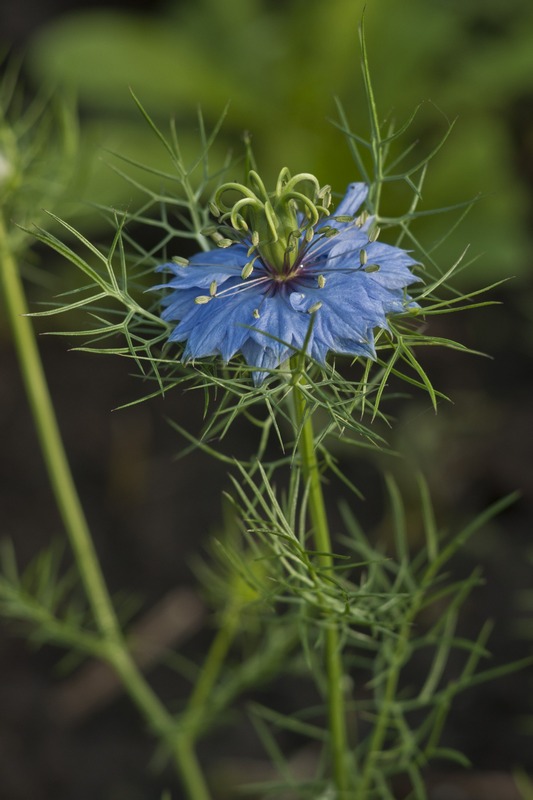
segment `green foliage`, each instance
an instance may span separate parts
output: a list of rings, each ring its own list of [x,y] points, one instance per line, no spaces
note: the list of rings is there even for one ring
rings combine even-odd
[[[14,58],[2,65],[3,73],[0,83],[0,213],[5,220],[12,220],[21,225],[40,222],[46,215],[42,207],[64,209],[67,187],[74,179],[78,137],[78,123],[72,104],[65,101],[58,101],[53,95],[42,93],[29,102],[19,84],[20,65]],[[32,240],[21,228],[12,226],[9,231],[9,247],[12,252],[21,253],[28,248]]]
[[[421,770],[434,758],[468,764],[460,753],[440,746],[440,737],[454,697],[475,684],[525,666],[530,660],[498,669],[479,671],[477,666],[490,655],[485,647],[491,625],[484,626],[473,643],[456,632],[459,614],[471,591],[481,582],[477,568],[468,579],[456,583],[448,576],[449,561],[474,533],[515,500],[512,496],[496,503],[471,524],[451,535],[437,530],[425,485],[420,477],[420,497],[425,544],[414,553],[410,552],[411,531],[396,484],[388,478],[390,512],[387,529],[394,537],[394,550],[361,530],[349,505],[343,505],[345,532],[336,538],[345,553],[336,557],[333,573],[316,567],[316,553],[309,544],[310,531],[305,525],[308,496],[295,475],[283,504],[265,472],[260,469],[254,482],[243,469],[233,483],[237,517],[241,519],[250,555],[236,560],[233,547],[223,548],[227,561],[253,591],[254,597],[244,617],[259,615],[267,646],[257,644],[264,670],[270,665],[272,631],[283,628],[292,658],[285,652],[285,670],[306,680],[312,675],[325,690],[327,679],[320,655],[325,631],[332,625],[340,627],[343,657],[355,682],[357,699],[350,700],[350,690],[346,691],[347,710],[352,717],[353,755],[352,774],[356,776],[355,788],[364,798],[392,797],[394,782],[402,775],[412,784],[413,798],[426,798]],[[249,709],[264,746],[280,778],[269,783],[244,787],[248,792],[270,798],[292,789],[295,798],[312,798],[328,787],[326,764],[318,760],[316,774],[305,781],[296,778],[287,757],[276,742],[276,733],[287,730],[327,745],[329,738],[322,705],[287,715],[252,703]],[[215,708],[220,708],[229,683],[234,686],[249,667],[235,665],[213,694]],[[406,681],[406,677],[417,673],[416,663],[424,663],[424,680],[419,686]],[[257,564],[265,564],[259,575],[269,579],[258,579]],[[297,632],[301,649],[295,649]]]
[[[9,540],[3,540],[0,556],[0,614],[4,618],[24,624],[29,640],[37,644],[53,643],[87,655],[101,657],[104,649],[94,631],[88,610],[81,594],[76,591],[78,577],[74,569],[65,570],[62,566],[63,546],[56,543],[37,555],[21,574],[19,571],[13,547]]]

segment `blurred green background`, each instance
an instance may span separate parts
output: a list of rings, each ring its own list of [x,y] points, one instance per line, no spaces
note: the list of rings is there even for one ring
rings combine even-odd
[[[23,54],[23,75],[30,92],[46,87],[77,96],[83,145],[73,203],[77,224],[100,240],[110,234],[90,202],[131,210],[141,201],[134,188],[109,168],[113,151],[156,167],[167,167],[165,153],[137,110],[129,92],[130,86],[163,131],[173,117],[186,152],[194,152],[198,135],[197,109],[201,108],[208,127],[214,126],[229,101],[229,112],[216,148],[221,159],[229,148],[239,152],[244,130],[250,132],[261,172],[274,179],[282,166],[312,172],[339,193],[358,177],[341,133],[328,120],[336,117],[334,96],[341,98],[353,130],[367,136],[368,124],[359,63],[358,29],[364,12],[371,72],[380,113],[401,123],[422,103],[410,133],[423,153],[430,151],[457,117],[457,122],[445,146],[430,166],[423,197],[423,208],[446,206],[483,195],[438,253],[444,269],[469,245],[477,259],[459,280],[468,289],[512,277],[490,296],[503,305],[431,321],[432,331],[491,354],[493,361],[433,350],[423,361],[435,384],[455,401],[435,418],[424,398],[401,404],[391,441],[427,475],[440,516],[446,521],[468,517],[508,492],[520,488],[523,498],[468,548],[457,574],[480,561],[488,580],[467,613],[465,635],[474,635],[486,616],[495,618],[494,664],[531,652],[529,643],[520,639],[514,622],[525,611],[522,629],[533,640],[533,621],[526,591],[533,573],[530,555],[533,514],[532,404],[533,296],[533,3],[529,0],[178,0],[171,2],[74,2],[67,0],[9,0],[0,5],[0,44]],[[153,604],[178,583],[191,583],[188,558],[219,519],[219,502],[191,504],[191,497],[205,489],[206,462],[198,456],[168,467],[180,445],[162,419],[164,414],[199,424],[200,412],[191,398],[172,398],[111,415],[110,411],[135,393],[127,365],[68,353],[64,340],[40,339],[68,450],[112,588],[134,588]],[[7,722],[0,734],[0,797],[10,800],[158,799],[171,777],[145,779],[150,747],[129,710],[113,705],[77,724],[74,736],[52,709],[57,654],[46,649],[31,657],[11,638],[1,657],[0,716]],[[28,418],[7,331],[2,325],[0,407],[4,455],[0,468],[4,525],[25,559],[61,530]],[[470,694],[452,716],[446,742],[466,751],[477,770],[499,770],[507,775],[518,762],[533,772],[531,741],[517,722],[532,694],[530,677],[523,675]],[[379,529],[381,518],[378,469],[341,452],[342,467],[369,498],[361,516]],[[432,219],[424,229],[425,242],[440,238],[457,216]],[[37,256],[58,288],[65,277],[62,266],[39,250]],[[156,673],[157,690],[172,702],[174,683]],[[227,478],[216,469],[208,481],[213,498]],[[221,759],[229,745],[222,735],[209,745]],[[250,737],[241,731],[235,747],[246,754]],[[43,289],[29,285],[33,301],[43,298]],[[403,478],[403,467],[385,464]],[[499,787],[492,800],[507,798]]]
[[[290,0],[286,3],[263,0],[184,0],[159,4],[139,3],[136,12],[107,5],[64,14],[35,32],[28,43],[26,66],[33,83],[73,88],[83,114],[85,198],[121,207],[136,203],[129,186],[112,174],[94,148],[109,149],[156,166],[163,164],[165,155],[135,108],[128,89],[132,88],[162,128],[172,116],[186,148],[197,141],[197,110],[200,106],[208,124],[214,124],[229,101],[229,115],[218,147],[238,149],[243,130],[251,131],[260,169],[272,177],[286,164],[293,172],[310,170],[340,193],[356,177],[341,135],[327,120],[335,116],[334,95],[341,98],[354,130],[367,133],[367,120],[359,66],[358,28],[366,6],[366,30],[373,80],[381,114],[402,123],[422,103],[411,133],[427,149],[441,137],[451,119],[459,119],[446,147],[430,169],[424,194],[424,207],[446,206],[483,194],[484,199],[469,217],[468,228],[452,236],[442,258],[450,264],[470,241],[472,252],[484,254],[467,281],[522,274],[532,253],[528,234],[528,187],[516,158],[516,138],[523,136],[526,148],[532,136],[521,130],[520,105],[533,89],[533,5],[527,0],[469,0],[468,4],[457,0],[372,0]]]

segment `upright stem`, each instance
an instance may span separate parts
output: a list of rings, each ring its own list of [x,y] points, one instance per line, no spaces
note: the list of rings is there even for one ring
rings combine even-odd
[[[16,261],[11,251],[3,217],[0,212],[0,282],[3,287],[6,306],[27,394],[49,477],[93,615],[104,642],[107,658],[121,678],[126,690],[150,726],[170,746],[190,800],[209,800],[209,794],[192,748],[182,740],[176,731],[173,717],[169,714],[143,677],[126,647],[102,573],[88,526],[71,474],[32,327],[27,315],[28,311],[23,287]]]
[[[312,422],[304,395],[296,384],[293,390],[293,398],[296,421],[299,433],[299,449],[302,472],[309,492],[309,513],[313,529],[319,564],[322,570],[329,571],[333,568],[332,548],[319,468],[316,452]],[[328,705],[328,713],[334,778],[339,800],[349,800],[348,792],[349,786],[347,767],[347,740],[346,719],[344,706],[343,675],[338,628],[334,622],[330,621],[326,629],[325,644],[325,664],[327,677]]]
[[[10,249],[3,219],[0,215],[0,270],[5,296],[5,301],[12,329],[20,367],[47,470],[58,507],[70,540],[91,607],[99,629],[108,636],[115,636],[118,631],[117,620],[101,572],[87,524],[72,477],[62,442],[32,326],[27,316],[28,310],[22,284],[16,262]]]

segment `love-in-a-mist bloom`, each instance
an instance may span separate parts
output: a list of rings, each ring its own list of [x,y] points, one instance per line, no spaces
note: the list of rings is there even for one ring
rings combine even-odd
[[[388,327],[387,315],[404,312],[415,304],[404,289],[418,280],[410,270],[416,263],[405,250],[376,241],[380,231],[365,211],[356,216],[369,191],[363,183],[352,183],[335,211],[330,214],[330,187],[320,187],[315,177],[306,173],[292,177],[285,168],[280,174],[275,191],[268,194],[258,174],[251,171],[249,185],[226,183],[217,192],[211,209],[220,223],[217,248],[194,255],[190,260],[176,259],[157,268],[172,273],[164,288],[172,290],[163,300],[163,320],[177,323],[168,341],[186,343],[181,357],[184,362],[218,355],[226,362],[239,352],[253,369],[255,384],[260,384],[267,374],[303,348],[314,359],[323,364],[329,352],[374,358],[374,329]],[[225,204],[225,196],[238,197],[231,206]]]

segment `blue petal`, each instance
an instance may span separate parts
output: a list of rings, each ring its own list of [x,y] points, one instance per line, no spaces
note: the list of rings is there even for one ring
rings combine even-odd
[[[292,354],[303,345],[310,320],[308,315],[302,315],[294,312],[286,291],[280,291],[271,297],[265,298],[260,308],[260,317],[255,323],[255,329],[250,332],[250,338],[256,342],[278,354],[278,363]]]
[[[232,277],[240,276],[241,271],[248,260],[247,254],[248,248],[243,244],[235,244],[227,248],[219,248],[206,252],[197,253],[191,258],[188,266],[178,265],[172,262],[165,264],[158,268],[172,272],[173,276],[166,285],[167,287],[183,289],[194,287],[201,289],[209,287],[214,280],[219,284]]]
[[[364,183],[350,183],[344,197],[336,208],[332,216],[351,216],[355,215],[366,198],[368,194],[368,186]]]
[[[327,261],[323,268],[327,270],[360,268],[359,254],[362,249],[367,249],[368,243],[368,234],[362,229],[357,227],[352,223],[342,223],[342,227],[339,223],[340,234],[331,240],[331,245],[327,252]]]
[[[174,341],[188,341],[183,356],[184,360],[219,355],[227,362],[242,346],[250,334],[248,327],[255,324],[253,313],[262,299],[262,293],[253,286],[250,290],[219,298],[215,297],[206,304],[195,304],[183,318],[169,338]]]
[[[258,386],[264,381],[267,376],[269,371],[276,369],[282,362],[274,351],[250,339],[248,339],[242,346],[241,351],[248,365],[257,368],[252,374],[255,385]],[[283,360],[285,360],[291,354],[289,351]]]
[[[199,293],[197,288],[174,291],[162,300],[164,308],[161,314],[162,319],[166,321],[177,321],[182,319],[195,305],[195,299]]]

